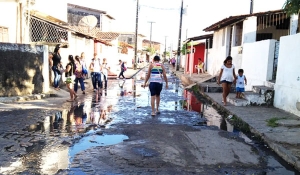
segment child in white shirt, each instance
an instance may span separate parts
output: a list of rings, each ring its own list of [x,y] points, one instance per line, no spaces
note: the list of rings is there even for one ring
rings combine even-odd
[[[243,69],[239,69],[238,72],[238,76],[236,76],[236,98],[242,98],[241,94],[245,91],[245,85],[247,85],[247,80],[245,76],[244,74],[243,76],[244,71]]]

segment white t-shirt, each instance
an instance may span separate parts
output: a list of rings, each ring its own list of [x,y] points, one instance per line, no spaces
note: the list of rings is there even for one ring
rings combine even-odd
[[[100,69],[100,59],[97,58],[97,59],[92,60],[93,66],[93,71],[91,72],[95,72],[100,73],[101,72]]]
[[[221,77],[221,81],[225,81],[224,80],[229,82],[233,82],[234,78],[233,73],[233,69],[235,68],[233,64],[231,68],[228,68],[224,65],[222,65],[221,69],[223,69],[223,72]]]
[[[237,76],[236,87],[240,88],[244,88],[245,86],[245,82],[244,84],[245,80],[245,76],[244,75],[240,76],[239,75]]]

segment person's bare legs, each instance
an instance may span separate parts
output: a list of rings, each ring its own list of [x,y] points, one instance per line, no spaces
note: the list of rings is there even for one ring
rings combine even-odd
[[[73,84],[72,86],[72,83],[68,83],[70,84],[67,84],[67,88],[68,88],[70,95],[70,100],[68,101],[74,100],[77,96],[75,92],[72,88]]]
[[[227,99],[226,98],[228,94],[228,89],[227,91],[228,87],[227,83],[222,83],[223,93],[222,92],[223,98],[224,107],[226,104],[227,106]]]
[[[160,101],[160,96],[158,95],[155,96],[156,100],[156,113],[160,114],[158,113],[160,113],[159,109]]]
[[[227,87],[227,89],[226,98],[229,94],[231,89],[231,84],[226,83]]]
[[[151,96],[151,103],[152,113],[151,114],[152,116],[155,115],[155,104],[156,96]]]

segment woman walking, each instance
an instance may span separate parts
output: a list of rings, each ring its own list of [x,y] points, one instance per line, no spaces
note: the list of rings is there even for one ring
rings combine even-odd
[[[126,79],[124,75],[124,73],[126,70],[125,64],[126,63],[122,62],[122,60],[119,60],[120,69],[121,69],[120,73],[117,79],[120,79],[122,75],[123,79]]]
[[[84,80],[85,78],[89,78],[88,75],[88,71],[85,58],[85,54],[86,53],[82,52],[80,58],[80,63],[82,64],[83,68],[86,72],[84,72]]]
[[[77,93],[78,85],[78,81],[79,81],[82,93],[85,94],[84,78],[84,76],[82,70],[83,69],[83,65],[82,65],[78,55],[76,55],[75,58],[75,69],[76,67],[75,71],[77,71],[75,75],[76,76],[75,80],[74,89],[75,93]]]
[[[74,90],[76,94],[77,92],[78,86],[78,82],[80,83],[81,89],[83,94],[85,94],[84,76],[82,70],[83,70],[83,66],[80,61],[80,59],[78,55],[76,55],[75,58],[75,79]]]
[[[57,45],[54,50],[53,57],[52,56],[53,64],[52,69],[54,73],[54,86],[55,90],[60,90],[59,85],[61,77],[61,73],[60,70],[62,66],[61,61],[60,51],[60,47],[61,46]]]
[[[230,92],[231,86],[235,80],[236,79],[235,68],[233,64],[232,63],[232,58],[233,57],[229,56],[225,59],[224,63],[221,68],[217,83],[219,84],[222,83],[223,93],[223,102],[225,107],[227,104],[227,97]]]
[[[69,63],[68,63],[64,72],[65,72],[66,82],[67,87],[69,90],[70,95],[70,99],[66,101],[71,102],[73,102],[77,97],[77,96],[74,90],[73,89],[74,76],[75,68],[74,69],[75,65],[74,59],[72,55],[69,55],[68,59],[69,61]]]
[[[151,115],[154,116],[157,114],[160,114],[159,108],[160,102],[160,94],[162,90],[163,85],[163,81],[165,81],[166,85],[166,89],[168,89],[168,82],[165,68],[163,64],[159,63],[160,59],[160,57],[159,56],[155,56],[153,60],[153,62],[149,67],[147,76],[143,87],[145,88],[146,86],[147,81],[149,80],[150,84],[149,83],[149,88],[151,95],[151,105],[152,111]],[[156,107],[155,105],[156,103]]]

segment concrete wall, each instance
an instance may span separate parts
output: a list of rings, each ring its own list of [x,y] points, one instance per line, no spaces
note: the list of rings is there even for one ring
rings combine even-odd
[[[264,85],[266,81],[270,80],[272,79],[274,58],[275,46],[275,44],[276,40],[263,40],[265,41],[261,41],[253,43],[248,43],[244,44],[243,49],[243,56],[242,60],[241,68],[244,69],[244,73],[248,81],[248,86],[247,84],[246,89],[247,91],[251,91],[253,85]],[[238,67],[237,66],[236,72],[238,71]]]
[[[44,86],[43,81],[48,79],[48,77],[43,77],[43,72],[48,72],[43,69],[48,70],[49,65],[47,60],[44,65],[44,46],[36,46],[21,44],[0,43],[0,58],[1,62],[0,67],[0,96],[14,96],[41,93],[43,92]]]
[[[296,105],[297,102],[300,102],[300,68],[299,70],[300,64],[300,51],[299,47],[300,43],[300,33],[295,35],[287,36],[280,38],[280,46],[278,62],[277,76],[276,78],[275,91],[274,106],[276,107],[295,114],[300,116],[300,111],[297,110]]]
[[[209,49],[208,57],[206,61],[207,67],[207,71],[212,75],[217,75],[219,72],[224,60],[225,60],[226,56],[226,51],[227,53],[226,47],[227,49],[227,44],[225,44],[228,39],[226,34],[228,30],[227,28],[223,28],[223,29],[214,32],[213,41],[213,48],[211,49]],[[225,41],[224,46],[222,46],[223,32],[224,29],[225,31]]]
[[[257,17],[253,16],[255,17],[248,17],[245,21],[244,19],[243,28],[243,38],[242,43],[249,43],[256,42],[257,23]]]
[[[1,18],[0,22],[0,26],[8,28],[8,32],[9,38],[8,42],[13,43],[17,43],[16,37],[17,33],[16,28],[17,30],[17,3],[13,2],[0,2],[0,14]]]

